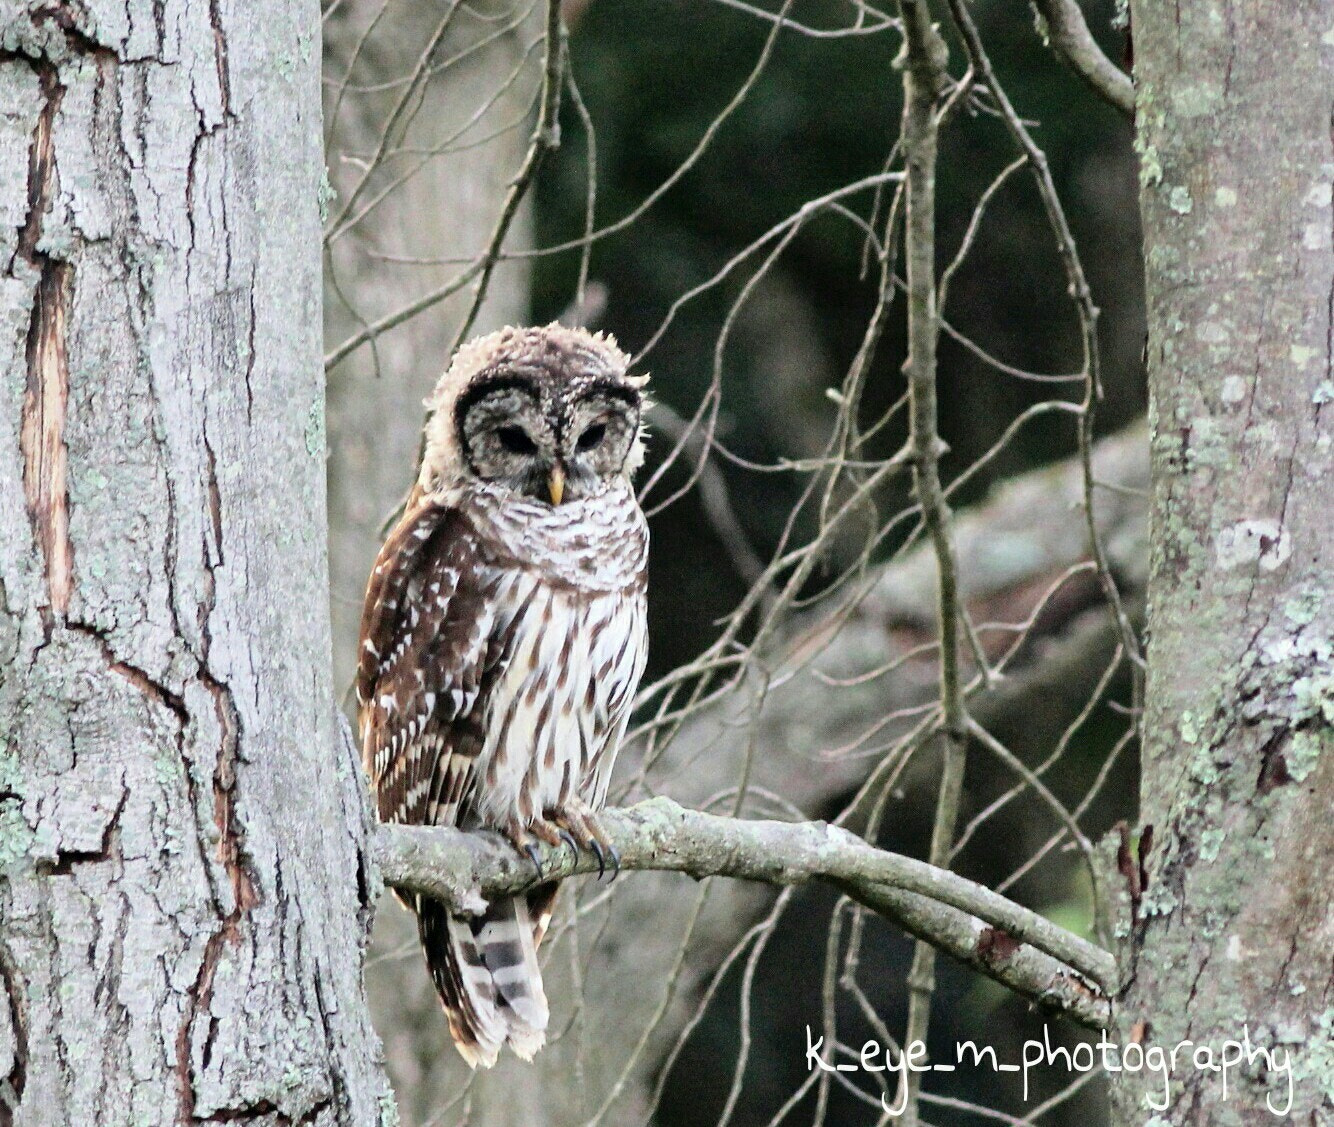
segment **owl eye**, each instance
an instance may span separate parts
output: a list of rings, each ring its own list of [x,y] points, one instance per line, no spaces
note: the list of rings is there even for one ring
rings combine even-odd
[[[589,451],[598,445],[604,437],[606,432],[606,423],[597,423],[588,427],[579,437],[576,444],[579,451]]]
[[[502,447],[507,451],[514,454],[531,454],[536,452],[537,447],[524,429],[518,426],[505,426],[497,429],[496,435]]]

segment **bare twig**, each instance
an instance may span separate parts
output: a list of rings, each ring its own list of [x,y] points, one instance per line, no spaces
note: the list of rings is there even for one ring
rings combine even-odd
[[[853,4],[857,14],[854,23],[845,27],[815,28],[790,20],[784,21],[787,27],[795,33],[815,39],[835,39],[853,36],[873,35],[898,26],[898,21],[892,19],[883,12],[863,3]],[[773,13],[741,0],[715,0],[715,2],[735,9],[770,23],[778,23],[778,17]],[[864,17],[871,14],[872,21],[866,22]]]
[[[443,39],[459,7],[457,0],[444,12],[422,51],[410,79],[405,85],[381,132],[375,153],[365,165],[362,175],[347,197],[330,225],[330,231],[340,228],[370,182],[374,172],[380,165],[405,115],[409,112],[419,84],[429,67],[429,60]],[[375,20],[361,37],[345,74],[334,103],[335,120],[346,92],[353,66],[365,45],[367,39],[385,13],[387,4],[377,15]]]
[[[1085,397],[1080,409],[1079,446],[1084,465],[1084,508],[1091,549],[1098,567],[1098,577],[1111,614],[1118,627],[1127,656],[1136,668],[1135,698],[1138,702],[1144,664],[1137,638],[1108,565],[1105,550],[1094,521],[1092,451],[1096,405],[1102,394],[1097,333],[1098,308],[1094,303],[1070,228],[1050,173],[1049,162],[1013,106],[997,78],[975,24],[963,0],[948,0],[949,8],[972,65],[1000,111],[1000,115],[1017,146],[1025,153],[1051,226],[1067,277],[1069,291],[1078,313],[1085,360]]]
[[[747,584],[754,584],[763,573],[764,566],[753,550],[732,505],[724,478],[715,465],[707,461],[707,441],[702,432],[690,432],[686,421],[664,404],[658,403],[653,406],[652,424],[673,439],[683,439],[696,448],[699,465],[698,493],[700,502],[710,526],[726,549],[737,572]]]
[[[491,276],[500,259],[504,241],[545,154],[559,145],[558,118],[565,52],[559,0],[548,0],[542,91],[539,114],[520,168],[509,186],[501,211],[483,252],[452,279],[405,306],[367,325],[330,351],[325,358],[325,369],[329,370],[358,348],[444,300],[475,280],[476,284],[470,306],[457,331],[449,355],[453,354],[471,330],[487,292]],[[352,203],[350,198],[344,212]]]
[[[904,29],[902,64],[904,97],[902,144],[906,167],[905,252],[907,282],[908,356],[905,364],[910,400],[910,448],[915,490],[936,558],[940,704],[943,765],[929,854],[932,865],[948,868],[961,798],[966,755],[968,722],[960,673],[958,567],[950,526],[950,513],[939,475],[940,439],[938,429],[936,386],[936,349],[939,332],[935,270],[935,186],[938,129],[937,98],[947,79],[947,50],[922,0],[899,0]],[[934,984],[935,945],[918,939],[908,979],[909,1005],[904,1044],[926,1042]],[[916,1124],[920,1074],[908,1072],[900,1080],[906,1087],[906,1123]]]
[[[544,157],[559,146],[559,113],[566,48],[559,0],[548,0],[541,106],[522,165],[509,187],[501,212],[481,260],[481,270],[469,309],[458,327],[450,355],[467,339],[485,298],[490,280],[509,229]]]

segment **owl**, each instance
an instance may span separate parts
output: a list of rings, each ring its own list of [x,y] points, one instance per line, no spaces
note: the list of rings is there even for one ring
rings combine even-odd
[[[592,850],[601,864],[610,847],[597,822],[646,658],[645,592],[648,533],[631,481],[643,458],[644,378],[628,374],[629,359],[610,337],[553,325],[543,328],[507,328],[462,346],[432,394],[420,476],[370,575],[361,624],[357,687],[363,758],[382,821],[493,829],[537,861],[537,841]],[[536,955],[551,917],[557,884],[548,881],[517,897],[496,901],[480,917],[455,916],[427,897],[410,898],[428,965],[457,1048],[471,1067],[490,1067],[504,1045],[527,1060],[543,1045],[549,1013]]]

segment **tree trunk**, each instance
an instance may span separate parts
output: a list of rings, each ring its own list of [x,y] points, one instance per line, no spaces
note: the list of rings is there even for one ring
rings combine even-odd
[[[361,963],[375,893],[362,858],[367,813],[354,754],[334,707],[328,663],[324,402],[320,352],[320,17],[315,3],[0,5],[0,318],[0,981],[0,1124],[312,1123],[366,1126],[393,1112],[362,994]]]
[[[1149,318],[1148,358],[1152,400],[1152,552],[1140,859],[1121,859],[1130,910],[1119,1037],[1170,1051],[1184,1040],[1211,1045],[1218,1063],[1229,1039],[1277,1053],[1267,1062],[1256,1053],[1224,1078],[1199,1066],[1192,1045],[1179,1051],[1164,1122],[1219,1125],[1264,1123],[1286,1105],[1292,1068],[1292,1114],[1300,1123],[1328,1123],[1334,1075],[1331,943],[1334,938],[1334,817],[1334,731],[1334,607],[1327,568],[1334,555],[1331,472],[1334,259],[1331,255],[1331,74],[1334,3],[1181,0],[1173,6],[1132,0]],[[1142,1072],[1117,1077],[1118,1123],[1139,1127],[1164,1102],[1162,1077]]]

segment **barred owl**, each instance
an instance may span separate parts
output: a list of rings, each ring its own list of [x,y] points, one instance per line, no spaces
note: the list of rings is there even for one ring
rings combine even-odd
[[[382,821],[495,829],[531,856],[535,840],[593,850],[601,861],[609,845],[596,822],[646,657],[645,595],[648,530],[630,482],[643,457],[643,378],[627,374],[629,360],[610,337],[556,327],[503,330],[461,347],[431,397],[422,468],[404,514],[387,538],[371,574],[362,617],[357,687],[363,756]],[[472,1067],[493,1065],[503,1045],[528,1060],[544,1042],[549,1011],[535,954],[550,920],[557,886],[549,881],[517,897],[492,903],[480,918],[455,917],[429,898],[411,897],[428,966],[460,1053]]]

